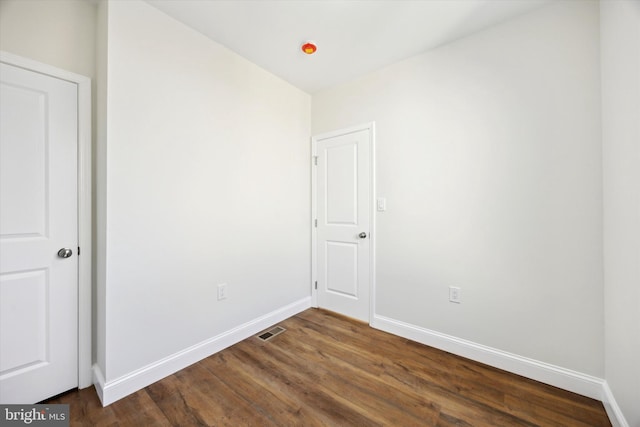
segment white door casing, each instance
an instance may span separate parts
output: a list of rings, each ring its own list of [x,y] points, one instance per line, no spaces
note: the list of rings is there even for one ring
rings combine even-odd
[[[90,303],[90,100],[90,79],[2,52],[0,68],[1,87],[0,104],[0,403],[34,403],[74,387],[85,387],[91,384]],[[72,249],[70,258],[60,258],[57,251],[62,248]],[[78,255],[78,248],[84,245],[82,263]]]
[[[373,144],[374,128],[373,123],[312,137],[314,158],[313,191],[314,206],[313,261],[313,293],[315,305],[368,323],[372,312],[374,243],[373,239],[374,217],[372,204],[374,191],[373,168]]]

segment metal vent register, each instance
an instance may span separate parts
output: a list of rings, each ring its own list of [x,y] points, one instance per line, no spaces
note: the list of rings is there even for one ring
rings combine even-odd
[[[260,334],[256,336],[263,341],[268,341],[287,330],[279,326],[276,326],[271,329],[261,333]]]

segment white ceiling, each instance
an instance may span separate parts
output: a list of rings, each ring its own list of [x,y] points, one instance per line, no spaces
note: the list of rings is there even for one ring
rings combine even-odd
[[[311,93],[349,80],[385,66],[540,7],[551,0],[146,0],[152,5],[306,92]],[[305,55],[300,48],[307,39],[317,43],[318,51],[312,55]]]

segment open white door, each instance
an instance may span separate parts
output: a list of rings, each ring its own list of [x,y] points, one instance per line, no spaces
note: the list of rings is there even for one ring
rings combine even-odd
[[[316,264],[314,269],[317,286],[315,290],[318,306],[369,323],[370,315],[372,276],[372,228],[373,221],[371,204],[373,187],[373,124],[313,137],[312,141],[315,155],[315,205],[316,219],[314,257]]]
[[[0,326],[0,403],[34,403],[78,386],[78,167],[78,88],[74,83],[3,63],[0,67]]]

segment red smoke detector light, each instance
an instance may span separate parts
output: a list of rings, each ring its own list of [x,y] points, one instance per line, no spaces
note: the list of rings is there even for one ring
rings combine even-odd
[[[310,42],[305,42],[307,43],[303,44],[301,48],[304,53],[310,55],[316,52],[317,48],[317,47],[314,43]]]

